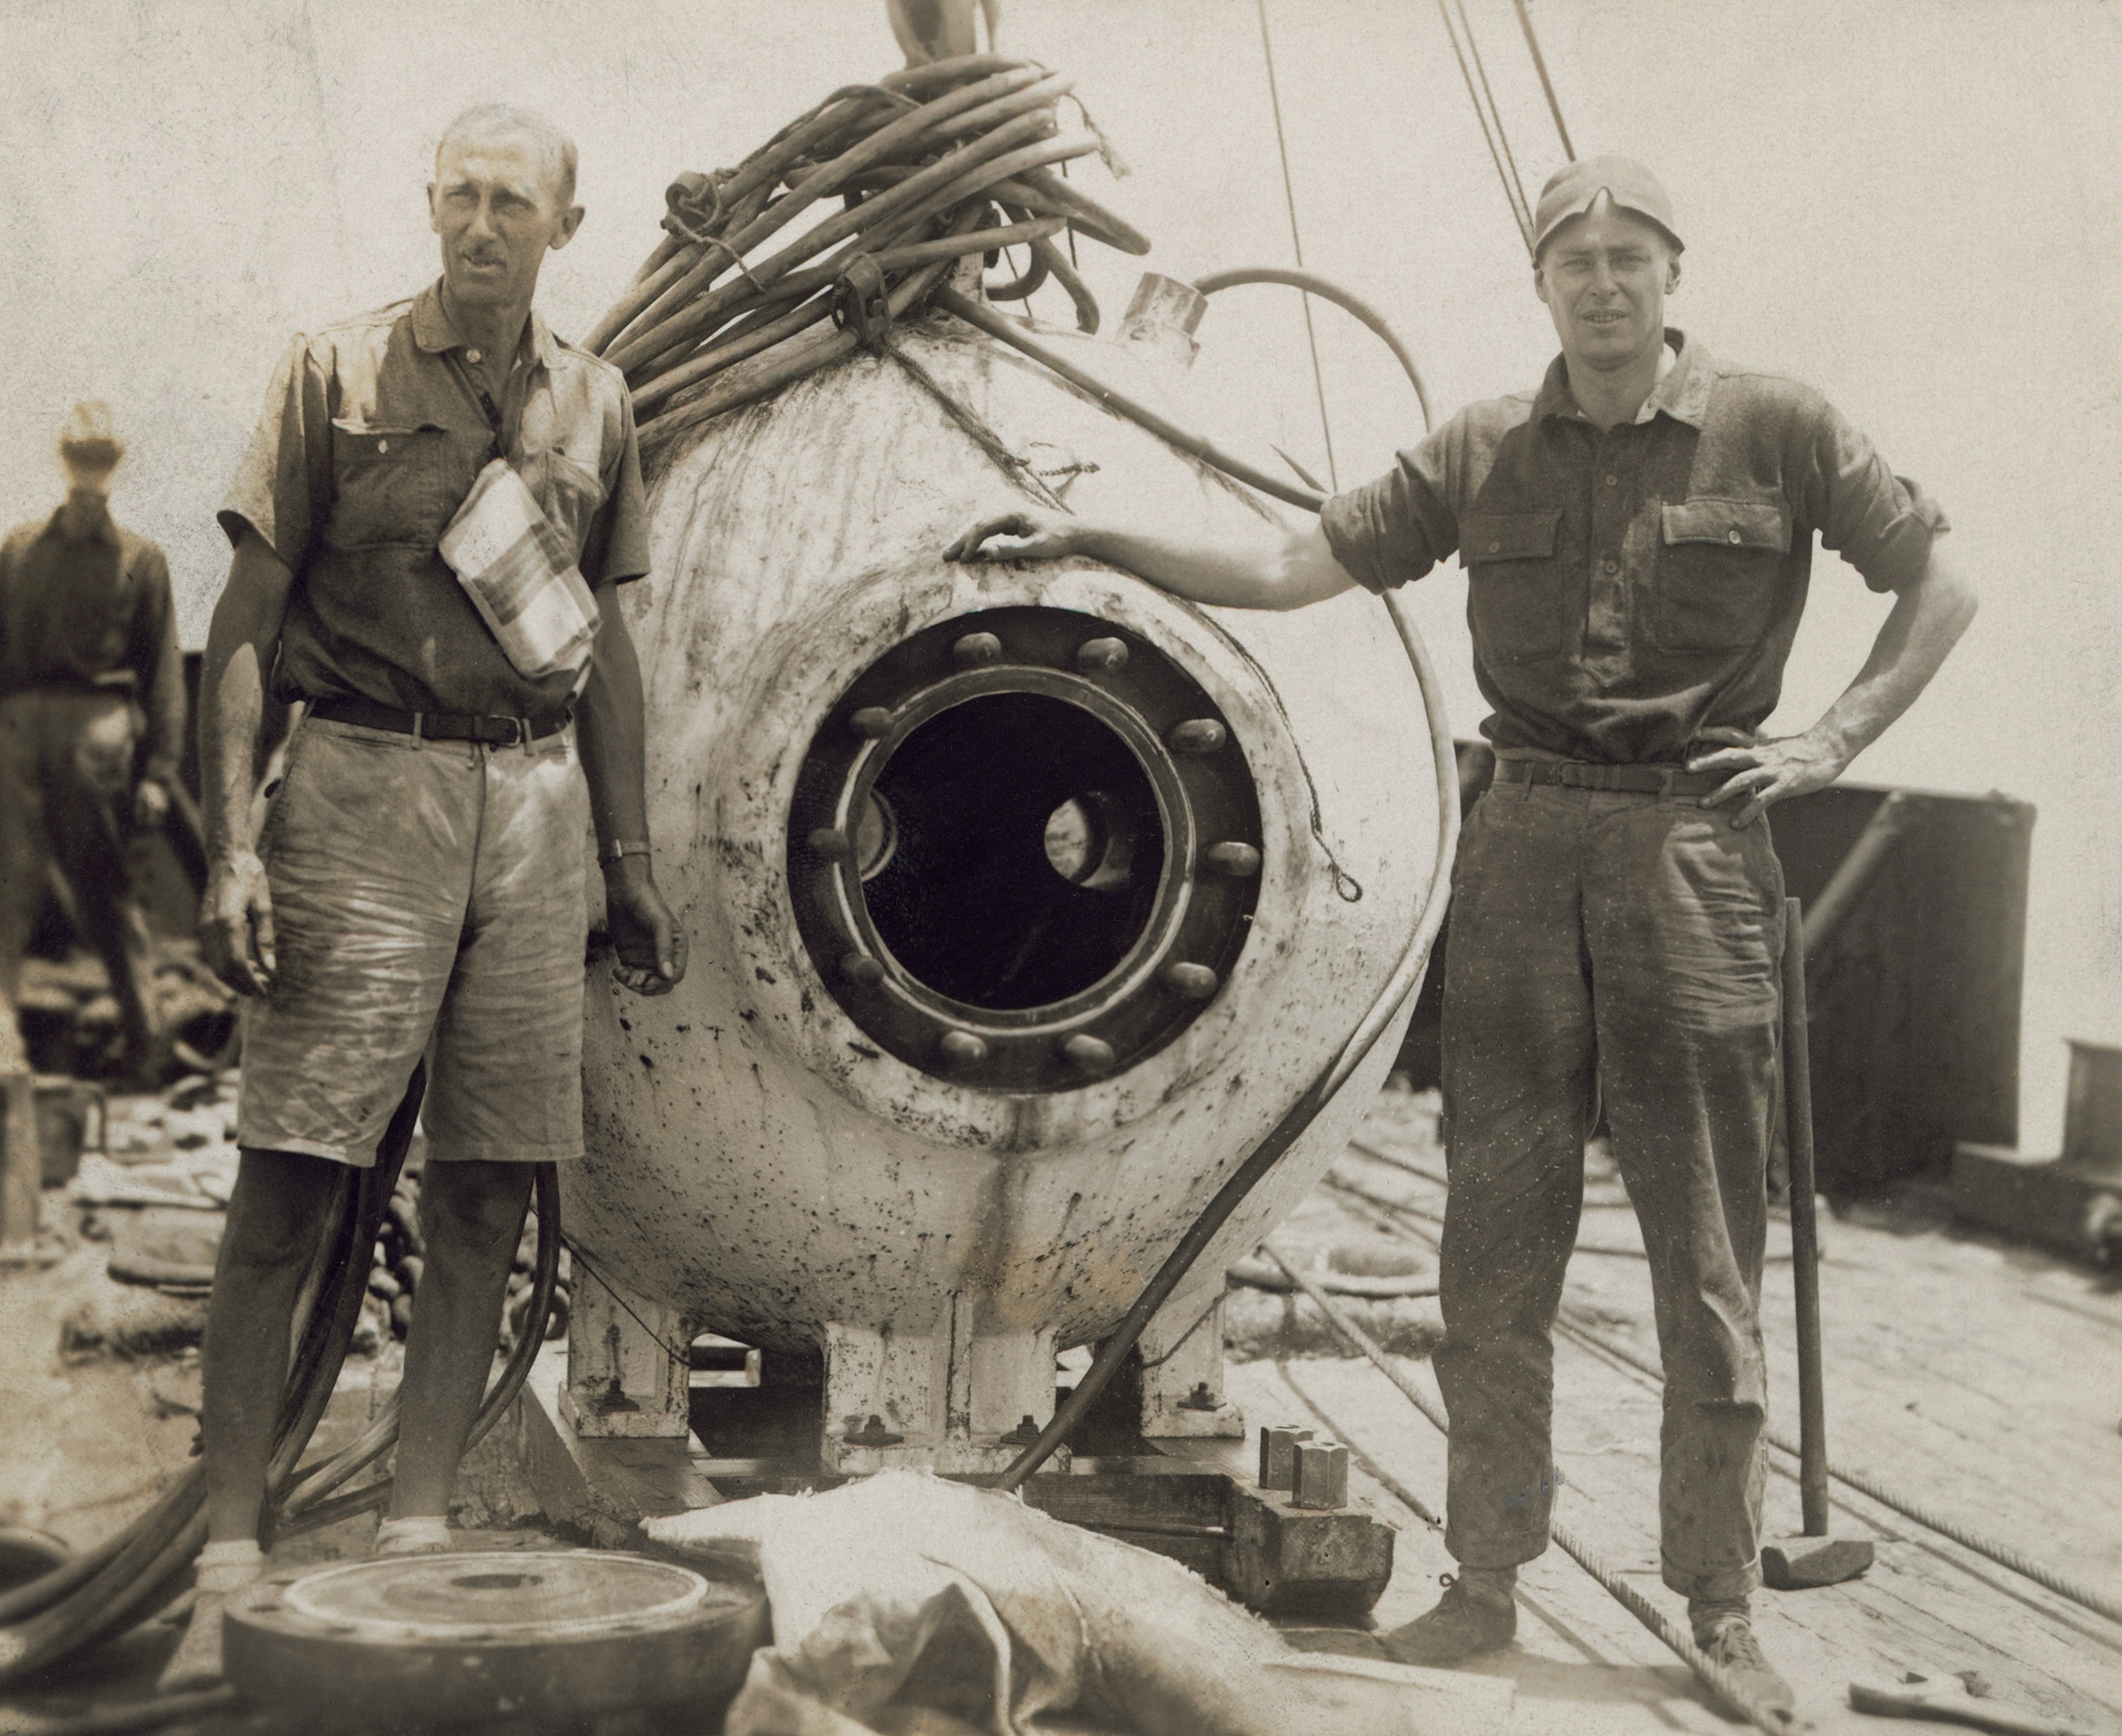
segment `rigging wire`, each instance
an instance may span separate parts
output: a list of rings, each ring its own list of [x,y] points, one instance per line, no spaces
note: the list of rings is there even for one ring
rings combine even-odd
[[[1273,54],[1265,0],[1255,0],[1296,265],[1302,270],[1304,265],[1299,225]],[[1307,338],[1327,460],[1328,477],[1332,492],[1339,490],[1338,473],[1309,292],[1302,297]]]
[[[1500,108],[1494,96],[1465,0],[1453,1],[1488,109],[1493,116],[1498,139],[1517,193],[1517,208],[1531,215],[1533,204],[1526,192],[1523,178],[1509,142]]]
[[[1525,0],[1512,0],[1566,157],[1570,162],[1577,160],[1577,154],[1561,110],[1553,83]]]
[[[1534,232],[1531,209],[1526,203],[1522,188],[1513,180],[1505,165],[1489,111],[1484,105],[1452,16],[1449,0],[1436,2],[1494,166],[1529,255],[1531,251]]]

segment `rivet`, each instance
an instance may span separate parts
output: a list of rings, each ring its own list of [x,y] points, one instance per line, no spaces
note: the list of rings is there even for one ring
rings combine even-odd
[[[1124,667],[1129,660],[1129,648],[1124,640],[1111,637],[1102,637],[1088,640],[1080,646],[1076,654],[1077,667],[1084,673],[1110,672]]]
[[[1223,841],[1210,846],[1204,854],[1204,861],[1209,868],[1218,873],[1237,878],[1252,877],[1260,872],[1261,859],[1260,850],[1250,845],[1239,841]]]
[[[952,1065],[966,1066],[976,1065],[984,1060],[988,1054],[988,1045],[975,1033],[961,1030],[951,1030],[943,1035],[938,1046],[943,1058]]]
[[[872,986],[881,981],[884,973],[881,962],[869,953],[856,951],[845,954],[840,962],[840,974],[846,981],[862,986]]]
[[[999,660],[1003,653],[1002,642],[995,634],[983,631],[966,634],[956,641],[951,650],[952,662],[960,669],[967,669],[993,664]]]
[[[868,739],[878,739],[889,732],[892,724],[892,714],[885,707],[872,706],[860,709],[853,713],[848,720],[851,727],[858,735]]]
[[[1174,993],[1190,999],[1205,1000],[1213,996],[1220,985],[1219,975],[1212,968],[1194,962],[1176,962],[1166,966],[1161,974],[1161,979],[1166,988]]]
[[[1220,721],[1212,718],[1194,718],[1182,722],[1173,728],[1168,735],[1169,744],[1175,751],[1192,754],[1207,754],[1219,751],[1228,739],[1227,728]]]
[[[819,856],[831,861],[846,860],[853,854],[853,842],[845,832],[833,827],[820,827],[810,831],[807,841],[811,850]]]
[[[1082,1072],[1096,1075],[1110,1072],[1115,1063],[1115,1051],[1109,1043],[1087,1033],[1077,1033],[1067,1040],[1062,1046],[1063,1053],[1071,1064]]]

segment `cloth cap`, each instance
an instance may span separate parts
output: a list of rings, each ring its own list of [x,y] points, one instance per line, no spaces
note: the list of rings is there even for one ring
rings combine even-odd
[[[124,442],[117,436],[109,406],[100,400],[77,402],[69,412],[62,430],[58,448],[63,459],[93,466],[115,466],[124,452]]]
[[[1615,204],[1650,221],[1665,232],[1676,254],[1684,249],[1673,222],[1671,203],[1663,186],[1647,167],[1633,159],[1615,156],[1602,156],[1572,161],[1556,172],[1543,186],[1535,212],[1534,253],[1535,261],[1554,232],[1565,222],[1588,211],[1604,191]]]

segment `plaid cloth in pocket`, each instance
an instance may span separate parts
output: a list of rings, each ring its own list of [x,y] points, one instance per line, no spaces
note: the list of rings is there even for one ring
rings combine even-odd
[[[600,616],[597,604],[559,534],[552,528],[522,479],[503,457],[488,462],[439,540],[438,550],[518,673],[532,679],[585,670]]]

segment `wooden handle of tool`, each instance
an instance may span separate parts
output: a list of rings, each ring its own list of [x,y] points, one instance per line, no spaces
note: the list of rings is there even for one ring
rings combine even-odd
[[[1825,1430],[1815,1171],[1802,914],[1799,900],[1788,897],[1782,960],[1783,1086],[1799,1364],[1801,1488],[1804,1533],[1813,1537],[1829,1535],[1828,1464]]]

